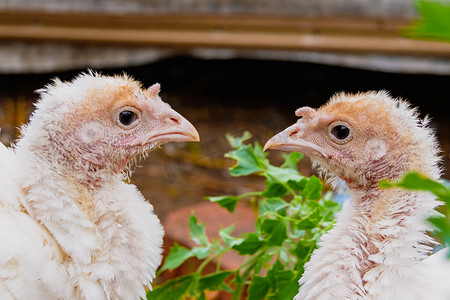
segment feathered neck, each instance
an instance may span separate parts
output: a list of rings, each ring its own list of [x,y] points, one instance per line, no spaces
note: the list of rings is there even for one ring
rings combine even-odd
[[[122,174],[116,174],[108,169],[94,166],[73,153],[67,152],[72,146],[69,141],[62,139],[57,132],[36,131],[35,125],[32,130],[23,129],[24,136],[18,141],[14,148],[19,166],[23,173],[20,184],[24,193],[23,204],[29,214],[42,223],[55,238],[66,254],[75,260],[89,263],[95,252],[102,248],[101,239],[96,224],[100,217],[98,206],[104,205],[98,202],[107,199],[96,196],[103,191],[111,191],[122,180]],[[77,240],[80,235],[85,236],[85,240],[82,244]]]
[[[33,173],[41,174],[45,177],[52,178],[57,178],[82,188],[90,190],[103,186],[112,180],[116,179],[118,172],[115,172],[111,164],[101,165],[97,165],[84,158],[80,153],[81,150],[73,140],[75,139],[62,128],[49,130],[45,128],[34,129],[38,126],[27,126],[22,129],[23,136],[17,143],[14,148],[17,155],[22,158],[20,160],[23,164],[23,168]]]
[[[310,260],[305,266],[305,272],[300,281],[300,291],[296,299],[315,299],[322,295],[329,295],[328,299],[420,299],[420,290],[415,291],[419,279],[416,275],[420,270],[419,262],[429,254],[433,240],[425,233],[429,229],[424,219],[431,215],[436,204],[434,197],[427,194],[396,189],[383,190],[375,189],[367,193],[352,191],[352,198],[345,204],[343,209],[337,216],[337,222],[335,227],[322,237],[319,249],[314,252]]]

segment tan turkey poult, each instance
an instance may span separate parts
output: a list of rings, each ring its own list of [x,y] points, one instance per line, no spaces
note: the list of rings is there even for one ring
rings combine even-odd
[[[319,247],[305,266],[305,271],[300,281],[300,288],[295,300],[346,299],[400,300],[450,299],[450,264],[445,258],[447,249],[428,257],[435,243],[427,233],[431,228],[425,218],[437,213],[432,210],[439,204],[431,194],[400,189],[381,189],[378,182],[383,179],[397,180],[409,171],[415,170],[434,179],[439,178],[440,173],[438,153],[440,148],[426,120],[419,120],[417,111],[411,108],[407,102],[390,97],[385,91],[354,94],[337,93],[328,103],[316,110],[306,106],[297,110],[298,122],[269,140],[264,148],[303,152],[309,156],[322,175],[335,185],[338,177],[345,182],[352,195],[338,215],[335,227],[322,237]]]

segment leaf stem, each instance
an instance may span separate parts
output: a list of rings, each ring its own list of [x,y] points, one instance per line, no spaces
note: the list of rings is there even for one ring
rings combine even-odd
[[[218,252],[212,255],[211,255],[202,261],[196,272],[200,275],[201,275],[203,269],[213,260],[218,257],[219,258],[218,262],[217,271],[219,271],[220,267],[221,259],[223,254],[231,250],[233,248],[227,248],[224,248]]]
[[[241,198],[245,198],[257,196],[259,196],[265,191],[256,191],[254,192],[250,192],[239,195],[237,197],[241,199]]]
[[[197,270],[197,272],[200,276],[202,272],[202,271],[206,266],[207,265],[213,260],[221,254],[219,252],[218,254],[212,255],[205,259],[200,265]]]
[[[281,215],[275,212],[271,211],[267,212],[267,213],[277,217],[278,218],[282,219],[286,221],[297,222],[298,222],[302,219],[296,219]]]
[[[285,187],[293,197],[298,196],[296,192],[287,184],[275,176],[274,176],[268,172],[265,172],[265,174],[273,179]]]
[[[232,300],[240,300],[242,295],[244,286],[245,286],[245,282],[250,273],[254,268],[256,265],[258,261],[265,252],[266,251],[266,247],[262,248],[257,255],[253,257],[249,260],[242,266],[236,270],[237,275],[238,274],[240,269],[245,266],[247,266],[244,270],[244,271],[241,277],[241,280],[237,281],[235,290],[233,294]]]
[[[218,259],[216,267],[216,272],[220,271],[221,265],[221,263],[223,256],[224,253],[221,253],[218,257]]]

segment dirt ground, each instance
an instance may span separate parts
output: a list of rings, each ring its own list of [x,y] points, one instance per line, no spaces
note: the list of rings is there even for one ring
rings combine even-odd
[[[240,135],[247,130],[253,134],[253,140],[263,144],[273,135],[296,121],[294,110],[301,106],[319,107],[334,93],[340,91],[353,92],[386,89],[395,97],[402,96],[421,108],[422,115],[429,114],[434,118],[433,123],[444,151],[445,178],[449,179],[450,128],[448,98],[448,88],[450,84],[450,77],[414,75],[390,74],[311,64],[286,62],[242,60],[210,61],[187,58],[173,58],[145,66],[101,71],[107,74],[121,73],[125,71],[148,86],[159,81],[162,86],[161,97],[193,124],[201,135],[201,143],[170,143],[153,152],[150,157],[137,168],[132,180],[155,207],[156,212],[162,220],[174,209],[203,201],[205,196],[236,194],[262,188],[263,183],[258,177],[232,178],[226,170],[233,163],[222,156],[231,149],[225,138],[226,133]],[[32,92],[48,83],[50,78],[57,76],[68,81],[80,71],[53,74],[0,75],[0,120],[12,120],[5,111],[9,99],[26,99],[25,114],[32,111],[32,102],[37,96]],[[8,142],[15,133],[14,124],[3,123],[0,138]],[[300,167],[302,172],[309,173],[309,165],[307,159]],[[271,152],[274,163],[280,162],[280,153]]]

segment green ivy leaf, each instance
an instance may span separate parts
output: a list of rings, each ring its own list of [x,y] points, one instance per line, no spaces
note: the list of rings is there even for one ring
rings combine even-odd
[[[299,285],[298,284],[299,276],[297,276],[297,272],[290,270],[284,270],[276,273],[275,275],[275,279],[277,283],[277,288],[275,291],[273,299],[279,300],[292,299],[295,297],[298,292]]]
[[[244,145],[243,144],[243,143],[248,140],[252,137],[251,133],[247,131],[245,131],[241,137],[234,137],[233,135],[229,134],[226,135],[226,137],[228,141],[233,148],[239,148]]]
[[[288,299],[293,299],[298,291],[298,282],[299,276],[298,272],[290,270],[285,270],[284,265],[278,260],[277,260],[267,274],[267,278],[270,284],[270,287],[273,295],[271,299],[283,300]]]
[[[267,184],[266,191],[265,190],[262,194],[262,196],[269,198],[276,197],[281,197],[287,194],[288,190],[283,184],[276,182],[272,182]]]
[[[265,166],[270,165],[269,162],[266,157],[268,156],[268,153],[264,152],[263,147],[257,142],[255,142],[253,149],[255,155],[259,161],[260,162],[260,166]]]
[[[285,159],[284,163],[281,166],[281,168],[288,168],[292,169],[296,171],[298,170],[297,166],[298,162],[305,156],[303,154],[293,151],[288,154],[284,153],[282,154],[284,159]]]
[[[277,212],[289,206],[289,203],[280,198],[268,198],[270,199],[260,201],[259,204],[259,212],[260,216],[264,216],[268,213]]]
[[[321,198],[322,196],[322,191],[323,185],[319,178],[313,175],[309,179],[304,188],[301,194],[304,199],[316,200]]]
[[[326,209],[317,201],[312,200],[308,200],[304,202],[305,206],[304,204],[303,210],[308,212],[312,212],[314,209],[318,209],[320,211],[324,209]]]
[[[450,190],[446,186],[439,182],[430,179],[416,172],[412,172],[407,174],[398,182],[394,182],[384,181],[380,182],[380,186],[384,188],[393,187],[399,187],[409,189],[411,190],[428,191],[434,194],[442,200],[450,205]]]
[[[246,145],[234,151],[225,154],[225,158],[226,157],[233,159],[237,161],[235,165],[229,169],[229,174],[236,177],[239,176],[243,176],[258,172],[263,170],[262,166],[254,152],[251,146]]]
[[[308,179],[306,178],[302,178],[302,179],[298,181],[294,180],[288,180],[287,184],[288,182],[289,187],[297,191],[302,191],[304,190],[307,183],[308,183]]]
[[[316,247],[316,242],[317,241],[304,238],[298,241],[295,248],[293,252],[296,257],[301,261],[305,262],[309,260],[309,258],[312,252]]]
[[[249,295],[248,300],[258,300],[265,299],[270,287],[268,279],[264,277],[258,276],[253,276],[249,288]]]
[[[318,227],[321,217],[320,212],[318,208],[315,208],[314,210],[305,217],[300,220],[296,223],[296,228],[300,230],[311,229],[317,227]]]
[[[281,246],[287,237],[287,229],[286,225],[282,220],[276,219],[265,219],[262,224],[261,227],[262,232],[267,235],[266,236],[265,240],[268,246]]]
[[[421,18],[412,25],[405,28],[404,33],[406,36],[414,38],[421,38],[443,40],[450,41],[450,6],[448,2],[444,1],[438,1],[422,0],[420,1],[415,1],[418,11],[420,12]]]
[[[196,247],[192,249],[190,251],[192,255],[197,257],[199,259],[204,259],[210,254],[211,250],[211,246],[209,244],[208,246],[202,247]]]
[[[190,236],[193,241],[200,245],[202,245],[206,246],[210,244],[206,235],[205,228],[205,223],[199,224],[195,215],[191,214],[189,218],[189,222]]]
[[[227,283],[223,282],[218,289],[224,291],[225,291],[231,294],[234,292],[232,288],[231,290],[231,288]]]
[[[301,181],[304,177],[299,174],[297,170],[292,169],[288,168],[283,168],[270,165],[267,165],[267,170],[265,175],[268,180],[273,181],[275,180],[279,182],[286,183],[289,181]]]
[[[259,274],[263,268],[267,268],[272,264],[271,262],[274,253],[271,251],[266,251],[265,253],[260,256],[256,264],[255,263],[254,274]]]
[[[231,233],[234,229],[235,225],[234,224],[230,226],[219,230],[219,235],[226,244],[227,246],[232,247],[241,243],[245,240],[244,239],[239,237],[237,238],[230,235]]]
[[[165,284],[147,293],[147,299],[152,300],[168,300],[166,299],[175,300],[181,300],[185,298],[184,295],[188,294],[193,288],[197,283],[198,277],[199,276],[195,273],[189,275],[180,277],[169,281]]]
[[[272,265],[272,268],[268,271],[267,276],[268,281],[269,279],[270,286],[272,290],[276,290],[277,288],[277,284],[276,275],[280,272],[284,270],[284,266],[279,260],[275,260],[277,261]]]
[[[240,255],[251,255],[255,253],[263,246],[264,242],[260,240],[257,234],[255,233],[249,233],[245,239],[240,242],[240,243],[233,246],[232,248],[236,250],[237,250]]]
[[[279,255],[278,255],[280,260],[284,263],[288,263],[289,262],[289,258],[287,249],[282,247],[282,248],[279,249]]]
[[[333,201],[329,201],[324,200],[322,203],[324,210],[325,211],[321,214],[325,220],[332,221],[334,220],[334,216],[339,210],[340,212],[341,207],[337,202]]]
[[[214,273],[204,276],[199,279],[199,283],[198,288],[200,290],[216,290],[221,289],[224,283],[225,279],[229,277],[230,275],[234,273],[235,272],[229,271],[219,271]]]
[[[234,196],[216,196],[214,197],[206,197],[209,201],[214,202],[218,204],[222,207],[226,209],[230,212],[234,212],[234,210],[238,201],[239,198]]]
[[[450,224],[448,224],[445,217],[432,217],[428,218],[428,222],[429,221],[439,229],[446,235],[450,236]]]
[[[168,256],[167,256],[164,264],[160,271],[168,270],[172,270],[178,267],[184,262],[188,259],[194,256],[194,254],[188,249],[184,247],[179,245],[178,243],[175,243],[173,247],[170,248],[170,252]]]

